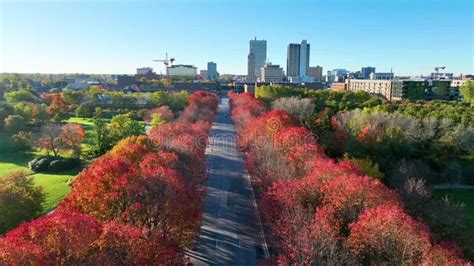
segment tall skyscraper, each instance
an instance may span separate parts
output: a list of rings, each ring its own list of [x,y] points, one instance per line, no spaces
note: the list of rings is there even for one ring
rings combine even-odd
[[[362,78],[365,79],[369,79],[371,73],[375,73],[376,72],[376,68],[374,67],[369,66],[365,67],[362,67],[361,71],[362,75]]]
[[[217,67],[216,63],[212,62],[208,62],[207,67],[207,75],[208,75],[207,79],[210,80],[217,80]]]
[[[306,40],[302,40],[300,44],[291,43],[288,45],[287,58],[287,77],[300,77],[302,78],[308,76],[310,57],[310,44]]]
[[[252,57],[253,58],[253,62],[248,61],[248,80],[250,78],[249,77],[253,77],[254,79],[248,81],[250,81],[254,82],[256,77],[260,76],[260,72],[261,68],[265,65],[267,56],[267,44],[266,40],[258,40],[255,38],[254,40],[250,40],[249,45],[249,54],[248,59],[249,61]],[[253,54],[253,56],[250,55]]]
[[[247,78],[247,82],[255,82],[256,80],[255,60],[255,56],[253,53],[249,53],[248,58],[248,67]]]

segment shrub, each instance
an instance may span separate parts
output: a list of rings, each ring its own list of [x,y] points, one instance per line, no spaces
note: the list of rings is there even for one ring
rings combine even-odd
[[[44,157],[39,157],[35,158],[28,163],[29,168],[33,171],[36,172],[42,172],[48,170],[48,168],[50,164],[54,159],[55,161],[55,157],[47,156],[42,156]]]

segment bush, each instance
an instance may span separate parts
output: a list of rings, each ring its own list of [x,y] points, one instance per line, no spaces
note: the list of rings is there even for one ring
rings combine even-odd
[[[78,159],[57,159],[59,160],[54,160],[49,163],[48,168],[49,171],[55,172],[64,170],[77,167],[80,165],[80,160]]]
[[[48,170],[49,165],[54,159],[54,157],[49,156],[45,156],[43,157],[39,157],[35,158],[28,163],[28,167],[33,171],[36,172],[40,172]]]

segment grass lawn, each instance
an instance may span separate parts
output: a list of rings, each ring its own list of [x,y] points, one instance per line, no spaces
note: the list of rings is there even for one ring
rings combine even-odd
[[[45,201],[43,205],[46,213],[55,208],[59,201],[69,193],[71,189],[67,183],[70,179],[75,177],[80,170],[78,169],[72,169],[57,173],[38,173],[32,175],[35,185],[42,186],[45,193]],[[4,133],[0,133],[0,178],[11,172],[21,170],[29,173],[33,173],[28,167],[28,162],[38,155],[43,155],[44,152],[36,151],[25,155],[19,152],[14,152],[11,145],[10,136]]]
[[[43,202],[44,211],[48,212],[55,208],[58,203],[70,192],[71,188],[68,184],[68,181],[72,179],[79,173],[80,169],[72,169],[57,173],[42,173],[34,174],[33,177],[34,183],[39,186],[42,186],[46,197],[44,203]]]
[[[63,122],[74,123],[75,123],[87,126],[93,126],[93,119],[91,118],[72,117],[71,117],[68,119],[63,121]]]
[[[467,212],[468,217],[473,225],[474,223],[474,189],[435,189],[437,190],[433,190],[433,194],[437,196],[443,196],[447,195],[456,201],[465,203],[464,204]]]

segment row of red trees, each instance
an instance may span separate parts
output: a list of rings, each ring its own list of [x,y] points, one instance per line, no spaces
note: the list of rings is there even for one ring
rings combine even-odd
[[[337,162],[327,157],[309,131],[298,125],[297,120],[283,110],[266,111],[264,103],[247,94],[238,94],[230,93],[232,116],[238,128],[238,143],[245,156],[247,167],[258,195],[258,201],[268,241],[274,255],[273,260],[281,264],[377,264],[381,263],[404,264],[452,265],[465,263],[462,259],[458,248],[449,243],[434,243],[427,226],[407,215],[397,194],[386,187],[378,180],[362,174],[356,166],[345,160]]]
[[[207,142],[207,135],[217,107],[218,99],[216,95],[204,92],[196,92],[190,97],[188,105],[178,121],[158,126],[151,129],[148,136],[134,136],[121,140],[111,151],[100,158],[77,176],[71,192],[60,204],[54,213],[24,224],[6,234],[5,238],[0,238],[0,261],[10,264],[31,264],[35,265],[50,264],[138,264],[183,263],[183,250],[191,246],[194,238],[198,233],[201,215],[203,194],[200,184],[204,176],[204,153]]]

